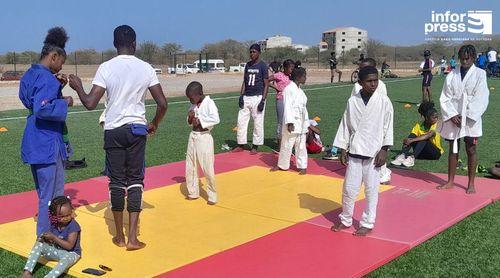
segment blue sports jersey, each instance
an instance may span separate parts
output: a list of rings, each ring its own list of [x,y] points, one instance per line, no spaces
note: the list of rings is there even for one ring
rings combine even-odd
[[[251,96],[262,95],[264,91],[264,79],[268,79],[268,68],[266,64],[262,61],[260,61],[253,65],[251,61],[246,64],[244,72],[244,76],[245,90],[244,95]]]

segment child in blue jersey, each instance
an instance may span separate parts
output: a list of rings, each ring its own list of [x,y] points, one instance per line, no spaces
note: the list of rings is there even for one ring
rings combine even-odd
[[[32,65],[30,69],[26,72],[20,82],[19,97],[24,106],[28,109],[27,121],[22,141],[21,152],[23,162],[31,165],[31,170],[39,200],[38,207],[37,236],[50,230],[50,225],[48,213],[48,205],[55,196],[63,195],[64,187],[64,161],[67,157],[66,146],[63,137],[68,108],[73,105],[73,99],[69,96],[63,98],[61,89],[67,84],[67,77],[58,73],[62,68],[66,58],[66,53],[64,49],[68,37],[64,29],[60,27],[49,29],[42,49],[40,63]]]

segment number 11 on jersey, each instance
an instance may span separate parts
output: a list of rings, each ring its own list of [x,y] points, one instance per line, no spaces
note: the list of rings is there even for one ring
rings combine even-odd
[[[255,82],[256,74],[249,74],[248,79],[248,86],[254,86],[255,84]]]

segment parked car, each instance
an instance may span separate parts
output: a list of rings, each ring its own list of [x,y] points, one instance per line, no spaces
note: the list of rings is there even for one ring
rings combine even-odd
[[[216,71],[221,72],[225,72],[225,68],[224,61],[221,59],[209,59],[208,62],[208,71],[211,72]],[[201,61],[197,60],[193,62],[194,66],[200,69],[205,72],[206,70],[207,62],[204,58]]]
[[[241,63],[237,66],[231,66],[230,65],[229,72],[243,72],[245,68],[246,63]]]
[[[0,78],[1,81],[7,81],[20,80],[22,77],[24,73],[24,71],[5,71]]]
[[[197,73],[199,72],[199,68],[197,67],[193,64],[185,64],[184,67],[186,73]]]
[[[155,67],[155,66],[151,64],[151,65],[155,71],[156,74],[160,74],[161,75],[163,73],[161,68]]]

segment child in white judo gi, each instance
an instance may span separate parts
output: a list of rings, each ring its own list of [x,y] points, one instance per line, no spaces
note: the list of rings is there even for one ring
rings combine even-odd
[[[282,170],[287,171],[290,166],[290,158],[292,153],[292,149],[295,148],[295,152],[297,167],[299,170],[299,174],[304,175],[306,172],[308,156],[306,146],[306,139],[309,126],[309,120],[307,108],[307,97],[302,89],[300,89],[300,85],[305,83],[306,79],[306,72],[305,68],[295,68],[292,73],[291,77],[292,81],[283,91],[284,106],[283,123],[282,137],[279,156],[278,163],[271,171]]]
[[[207,190],[208,200],[207,204],[212,205],[217,203],[217,198],[214,167],[214,145],[213,138],[210,132],[216,124],[220,122],[218,110],[213,100],[208,96],[204,96],[202,86],[199,82],[193,81],[186,87],[186,95],[192,104],[188,113],[188,124],[192,126],[192,130],[189,136],[186,157],[186,184],[188,191],[188,195],[187,199],[192,200],[198,199],[200,195],[198,181],[198,164],[199,164],[205,176],[207,183]]]
[[[378,70],[374,67],[368,66],[360,69],[359,78],[361,88],[355,95],[350,97],[334,141],[334,145],[341,150],[340,162],[347,167],[343,188],[342,203],[343,212],[339,215],[341,222],[331,227],[332,231],[338,231],[351,227],[355,201],[363,182],[365,187],[365,196],[367,203],[360,222],[360,226],[353,235],[364,236],[372,230],[375,223],[380,181],[380,168],[386,161],[388,149],[393,143],[393,107],[388,97],[376,90],[378,85]]]
[[[477,157],[476,146],[478,142],[478,138],[482,135],[482,115],[486,111],[488,104],[489,93],[485,71],[475,66],[474,62],[476,55],[476,51],[473,45],[463,45],[459,50],[460,67],[455,69],[448,74],[445,81],[440,98],[441,109],[443,120],[440,129],[441,136],[449,142],[450,149],[448,159],[448,183],[436,187],[439,189],[451,189],[454,185],[454,179],[456,172],[460,142],[460,138],[464,139],[468,160],[468,187],[466,191],[467,194],[475,193],[474,181],[478,158]]]
[[[383,184],[390,184],[392,171],[387,167],[387,164],[385,164],[381,166],[380,171],[380,182]],[[358,66],[360,70],[361,69],[367,66],[377,67],[377,65],[376,61],[372,58],[368,58],[361,59]],[[384,95],[387,95],[387,91],[385,83],[381,80],[379,80],[378,85],[376,91],[379,92]],[[361,90],[361,86],[359,82],[359,81],[355,83],[351,93],[351,95],[355,95],[356,94]]]

